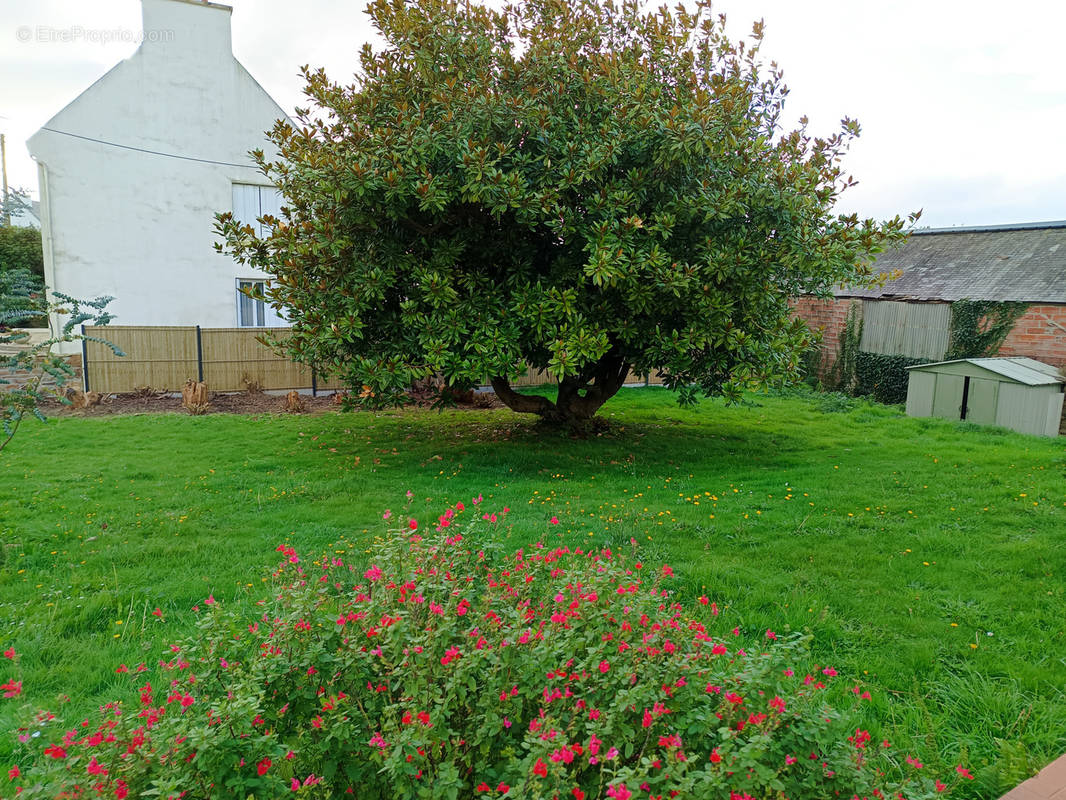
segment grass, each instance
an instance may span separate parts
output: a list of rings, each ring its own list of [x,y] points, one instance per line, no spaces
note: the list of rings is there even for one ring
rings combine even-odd
[[[0,459],[0,650],[16,646],[20,664],[0,660],[0,680],[23,679],[23,699],[54,709],[58,696],[69,695],[68,718],[102,700],[130,693],[129,677],[114,674],[118,663],[155,662],[167,642],[191,629],[194,606],[209,595],[228,603],[255,600],[281,541],[306,551],[356,552],[382,530],[381,512],[403,508],[406,489],[415,492],[411,513],[427,521],[449,503],[483,494],[490,508],[512,507],[514,547],[547,535],[588,546],[640,541],[646,561],[670,562],[679,576],[679,592],[710,595],[734,624],[749,632],[810,630],[814,657],[875,694],[863,724],[943,773],[964,760],[978,773],[969,795],[993,798],[1066,749],[1066,463],[1060,442],[967,425],[905,418],[899,409],[816,397],[754,397],[748,405],[728,408],[712,400],[683,411],[663,389],[626,389],[604,409],[614,423],[611,433],[585,441],[544,433],[510,412],[397,412],[257,417],[153,415],[61,420],[26,425]],[[13,728],[15,700],[0,705],[0,729]],[[0,741],[0,767],[10,755],[10,736]]]

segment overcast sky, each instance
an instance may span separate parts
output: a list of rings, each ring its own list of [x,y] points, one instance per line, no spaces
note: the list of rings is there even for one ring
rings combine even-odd
[[[839,209],[881,218],[923,209],[922,226],[976,225],[1066,219],[1066,3],[1061,0],[894,0],[718,0],[716,10],[727,14],[733,35],[747,35],[754,19],[765,18],[767,29],[762,53],[782,66],[791,90],[786,111],[789,121],[807,113],[814,132],[831,134],[844,114],[858,119],[864,130],[844,164],[861,183],[844,195]],[[24,140],[110,67],[133,52],[140,27],[140,0],[0,0],[0,132],[7,134],[9,183],[36,191],[36,170],[26,151]],[[358,0],[233,0],[233,53],[287,111],[302,102],[298,65],[324,66],[330,76],[346,82],[355,69],[358,49],[373,34]],[[65,43],[49,30],[66,32]]]

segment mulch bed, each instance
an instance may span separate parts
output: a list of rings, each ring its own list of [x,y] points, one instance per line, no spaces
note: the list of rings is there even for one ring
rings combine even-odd
[[[182,406],[181,395],[146,391],[124,394],[105,395],[97,406],[77,409],[55,402],[42,405],[42,412],[47,416],[93,417],[145,413],[188,413]],[[252,415],[270,413],[286,413],[286,395],[261,392],[240,392],[236,393],[211,393],[207,414],[223,413]],[[301,394],[302,413],[315,414],[340,411],[342,407],[330,393],[315,397]],[[494,394],[474,394],[470,401],[457,403],[457,408],[472,409],[504,408]],[[409,407],[427,407],[431,404],[423,397],[410,400]]]

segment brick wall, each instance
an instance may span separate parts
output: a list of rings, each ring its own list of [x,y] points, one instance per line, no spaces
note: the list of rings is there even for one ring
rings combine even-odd
[[[999,356],[1024,356],[1066,369],[1066,305],[1033,304],[1017,322],[999,351]],[[822,371],[833,364],[839,351],[840,339],[850,307],[854,302],[861,318],[861,301],[848,298],[825,300],[802,296],[791,301],[794,314],[805,321],[812,330],[822,330]]]
[[[1066,305],[1032,305],[1017,322],[1000,349],[998,356],[1023,356],[1035,359],[1061,368],[1066,366]]]
[[[825,300],[811,297],[800,297],[792,300],[793,315],[800,318],[813,330],[822,332],[821,352],[822,356],[819,372],[822,373],[833,365],[839,351],[841,338],[850,309],[855,306],[857,318],[861,320],[862,310],[861,300],[854,300],[850,298],[842,298]]]

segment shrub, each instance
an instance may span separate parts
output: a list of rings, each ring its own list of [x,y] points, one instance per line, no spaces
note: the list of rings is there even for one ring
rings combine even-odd
[[[407,515],[358,567],[332,554],[307,563],[290,544],[282,544],[271,597],[251,616],[226,609],[209,596],[194,636],[173,646],[156,670],[133,669],[140,701],[107,704],[96,719],[68,729],[44,711],[19,732],[25,769],[12,771],[23,796],[200,797],[356,796],[363,798],[726,798],[931,797],[942,787],[910,768],[901,782],[885,748],[827,704],[824,688],[836,674],[829,666],[806,671],[804,638],[767,632],[745,647],[738,629],[722,630],[714,603],[702,596],[693,615],[667,587],[673,574],[611,551],[537,545],[503,557],[480,530],[498,524],[503,514],[483,513],[475,502],[447,509],[428,536]]]
[[[908,357],[900,355],[886,355],[860,351],[855,359],[856,383],[854,391],[855,396],[870,396],[879,402],[887,404],[900,404],[906,402],[908,388],[909,374],[906,367],[918,364],[928,363],[929,359]]]

